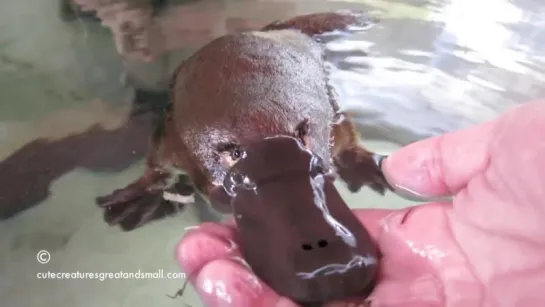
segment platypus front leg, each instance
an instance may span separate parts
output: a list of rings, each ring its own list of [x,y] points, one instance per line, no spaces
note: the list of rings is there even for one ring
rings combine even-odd
[[[97,198],[97,204],[104,209],[104,219],[110,226],[119,225],[124,231],[130,231],[150,222],[179,212],[185,203],[193,203],[195,191],[189,177],[179,171],[174,162],[176,157],[165,153],[173,153],[177,151],[167,148],[173,144],[169,140],[165,127],[161,125],[152,138],[152,149],[147,158],[147,167],[145,173],[132,183],[121,189],[116,190],[108,195]],[[162,124],[166,125],[171,121],[167,120]]]
[[[332,128],[332,136],[334,145],[332,151],[332,157],[340,178],[345,181],[350,191],[357,192],[364,186],[369,186],[378,193],[383,194],[389,187],[379,167],[373,158],[373,154],[360,145],[358,134],[351,120],[340,112],[337,119]],[[352,33],[365,31],[377,23],[376,19],[364,12],[352,11],[331,12],[311,14],[298,16],[284,21],[277,21],[266,26],[261,30],[268,31],[290,29],[298,30],[318,40],[320,36],[336,32]],[[339,109],[333,88],[328,85],[328,91],[330,91],[330,103],[336,113]]]
[[[339,176],[347,185],[348,189],[352,192],[357,192],[364,186],[368,186],[377,192],[383,195],[386,190],[393,190],[387,182],[381,170],[374,157],[375,154],[365,149],[360,143],[359,136],[354,124],[348,116],[342,113],[339,113],[333,125],[331,134],[333,141],[333,145],[331,154]]]
[[[342,32],[351,33],[362,32],[367,30],[377,23],[377,19],[364,12],[360,11],[340,11],[336,12],[331,12],[310,14],[298,16],[284,21],[276,21],[266,26],[261,30],[264,31],[294,29],[298,30],[312,37],[327,34],[334,32]]]

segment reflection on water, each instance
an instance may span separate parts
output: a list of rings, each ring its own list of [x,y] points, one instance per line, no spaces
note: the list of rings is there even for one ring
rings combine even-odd
[[[342,93],[347,107],[362,115],[360,122],[363,126],[365,135],[379,134],[383,138],[403,144],[426,137],[462,128],[491,118],[517,104],[543,96],[544,65],[542,61],[543,53],[538,38],[544,35],[540,12],[545,6],[532,2],[531,6],[505,1],[484,1],[477,4],[463,0],[456,0],[449,4],[434,8],[429,18],[435,22],[424,22],[416,20],[387,20],[384,27],[366,34],[362,38],[354,37],[352,46],[342,41],[330,44],[332,58],[341,53],[345,54],[331,77]],[[355,50],[368,48],[371,58],[362,53]]]
[[[170,75],[180,61],[214,38],[231,32],[256,29],[274,20],[311,12],[351,8],[377,11],[383,18],[380,24],[368,32],[336,40],[325,36],[331,79],[343,107],[355,116],[364,138],[403,144],[484,121],[522,102],[542,96],[545,64],[543,21],[544,4],[531,0],[441,1],[407,0],[403,2],[372,0],[332,1],[230,1],[74,0],[74,6],[60,0],[22,0],[0,5],[0,164],[0,217],[9,219],[0,222],[0,248],[6,252],[0,254],[0,306],[94,306],[111,305],[120,306],[179,305],[179,301],[161,298],[182,285],[178,280],[113,280],[101,282],[79,280],[74,282],[36,280],[34,272],[46,270],[60,271],[179,270],[172,259],[172,252],[184,226],[196,224],[199,220],[212,219],[201,204],[188,208],[182,216],[151,225],[130,234],[122,233],[104,224],[93,198],[127,183],[140,174],[153,122],[158,119],[156,110],[168,103],[167,89]],[[402,206],[410,204],[393,196],[381,198],[371,193],[350,194],[340,186],[347,201],[355,206]],[[36,252],[42,249],[51,250],[53,259],[47,268],[36,263]],[[368,145],[379,151],[391,151],[395,146],[370,141]],[[186,299],[194,306],[200,305],[192,291]]]

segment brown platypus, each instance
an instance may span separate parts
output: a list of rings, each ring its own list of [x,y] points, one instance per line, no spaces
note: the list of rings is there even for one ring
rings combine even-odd
[[[374,288],[378,270],[378,251],[367,231],[344,202],[333,184],[335,177],[333,170],[329,168],[321,157],[306,148],[302,140],[287,136],[270,137],[247,144],[241,152],[241,157],[225,176],[223,189],[230,198],[238,232],[236,238],[243,256],[256,275],[278,293],[305,305],[318,305],[322,303],[349,298],[364,297]]]
[[[123,230],[132,230],[150,221],[175,213],[184,199],[179,195],[189,195],[195,190],[208,199],[217,210],[231,213],[230,200],[224,194],[223,181],[227,172],[238,161],[245,146],[252,142],[276,135],[292,136],[302,141],[304,146],[322,159],[325,168],[334,169],[340,179],[346,183],[350,191],[355,192],[365,185],[382,194],[389,188],[373,154],[360,145],[358,135],[351,119],[340,111],[333,88],[329,85],[324,56],[324,45],[317,39],[320,35],[338,31],[352,32],[368,28],[374,21],[365,13],[345,11],[305,15],[273,23],[260,30],[226,35],[213,40],[183,62],[173,75],[171,86],[171,103],[162,122],[152,137],[152,149],[147,158],[147,169],[141,177],[127,186],[96,200],[105,210],[105,218],[110,225],[120,225]],[[286,191],[291,187],[286,180]]]
[[[106,220],[113,225],[118,224],[125,230],[132,230],[152,220],[174,213],[178,207],[176,195],[188,195],[195,189],[222,212],[230,212],[229,200],[221,201],[223,179],[229,169],[240,157],[241,150],[245,144],[274,135],[287,135],[301,139],[306,147],[323,159],[326,167],[334,166],[335,171],[353,193],[366,185],[383,195],[388,185],[372,154],[360,145],[355,126],[348,116],[340,111],[334,90],[329,84],[324,57],[324,46],[315,37],[336,31],[356,31],[368,28],[374,21],[365,13],[344,11],[299,16],[283,22],[275,22],[258,31],[226,35],[212,41],[183,62],[173,75],[171,85],[171,103],[152,138],[152,149],[147,158],[147,169],[141,177],[124,188],[97,199],[99,205],[106,209]]]
[[[98,199],[99,204],[106,209],[105,218],[112,225],[118,224],[125,230],[131,230],[148,222],[175,213],[184,196],[198,191],[220,211],[234,213],[242,253],[255,273],[277,292],[305,305],[313,305],[354,296],[366,296],[373,287],[377,273],[377,250],[368,233],[348,208],[333,185],[333,179],[339,177],[353,193],[366,185],[382,195],[389,187],[372,153],[362,147],[354,125],[348,116],[340,111],[333,88],[329,85],[324,56],[324,47],[316,37],[329,32],[365,29],[373,22],[366,14],[357,12],[337,12],[299,16],[287,21],[270,24],[261,30],[228,35],[215,39],[182,63],[173,76],[171,89],[172,103],[152,139],[153,149],[149,155],[145,174],[126,187]]]

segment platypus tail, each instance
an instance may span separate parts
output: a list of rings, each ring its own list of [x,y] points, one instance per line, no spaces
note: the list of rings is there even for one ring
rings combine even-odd
[[[378,23],[378,18],[368,13],[361,11],[343,10],[341,11],[311,14],[297,16],[287,20],[281,21],[276,21],[262,28],[262,31],[266,31],[292,29],[298,30],[318,40],[323,36],[338,35],[342,36],[349,34],[364,32],[368,30]]]

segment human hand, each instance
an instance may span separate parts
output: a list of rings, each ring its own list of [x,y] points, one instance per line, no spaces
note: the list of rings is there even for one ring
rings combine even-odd
[[[545,131],[545,101],[527,104],[509,112],[495,120],[471,128],[418,142],[401,149],[384,161],[383,169],[390,183],[398,188],[427,197],[454,196],[452,202],[437,202],[400,210],[365,209],[354,211],[377,242],[382,254],[379,282],[368,300],[373,307],[380,306],[426,307],[439,306],[488,307],[545,306],[545,225],[545,165],[545,137],[540,136],[540,132]],[[177,248],[177,258],[207,306],[268,307],[297,306],[286,298],[280,297],[258,279],[237,259],[242,259],[232,239],[236,230],[232,224],[218,224],[206,223],[185,235]],[[349,306],[345,303],[338,302],[329,306]]]

